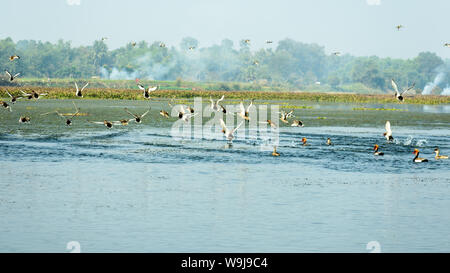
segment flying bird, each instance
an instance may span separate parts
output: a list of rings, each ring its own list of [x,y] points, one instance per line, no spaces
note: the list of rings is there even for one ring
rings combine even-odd
[[[27,116],[21,116],[19,119],[19,123],[29,123],[31,120],[31,118]]]
[[[211,105],[210,106],[213,111],[221,111],[222,109],[219,104],[224,98],[224,95],[222,95],[222,97],[215,102],[213,100],[211,96],[210,95],[210,99]]]
[[[403,94],[404,94],[408,91],[414,88],[415,84],[414,82],[412,86],[411,86],[406,89],[405,89],[400,93],[398,89],[398,87],[394,79],[391,79],[391,83],[393,88],[396,93],[395,95],[396,99],[400,101],[401,103],[404,99]]]
[[[89,82],[84,85],[81,89],[80,91],[77,84],[75,81],[76,92],[76,96],[79,97],[83,97],[83,94],[82,93],[84,89],[88,86]]]
[[[11,82],[21,74],[19,73],[18,73],[14,75],[13,76],[10,72],[9,73],[6,69],[5,72],[8,76],[10,81]]]
[[[394,138],[393,138],[392,134],[391,125],[389,121],[386,121],[385,125],[385,129],[386,131],[387,132],[383,133],[383,137],[384,135],[388,141],[393,141]]]
[[[158,45],[162,48],[165,48],[166,47],[165,43],[162,42]]]
[[[12,55],[11,57],[10,55],[10,59],[9,57],[10,61],[14,61],[16,59],[20,59],[20,56],[16,55]]]
[[[103,37],[102,36],[101,41],[104,41],[108,39],[107,37]]]
[[[138,84],[139,89],[143,91],[144,92],[143,94],[144,98],[149,99],[150,99],[150,92],[152,92],[158,89],[158,86],[152,87],[149,86],[148,89],[144,89],[146,88],[142,85],[138,83],[137,86]]]
[[[289,120],[288,122],[287,118],[292,116],[293,110],[292,110],[288,113],[284,112],[286,111],[281,111],[281,115],[280,120],[284,123],[289,123]]]
[[[19,96],[15,96],[11,95],[7,90],[6,93],[10,96],[11,100],[11,103],[15,104],[14,103],[19,99],[23,97]]]
[[[166,111],[162,110],[158,113],[161,113],[159,114],[166,118],[169,118],[169,113]]]
[[[189,46],[189,50],[193,51],[196,47],[195,46],[191,46],[190,48]]]
[[[249,39],[245,39],[244,41],[246,44],[250,44],[250,40]]]
[[[135,114],[130,112],[126,107],[125,110],[125,111],[129,114],[135,118],[131,120],[133,120],[137,123],[141,123],[144,116],[148,114],[150,110],[150,109],[148,110],[144,113],[140,115]]]
[[[270,44],[274,42],[270,40],[266,40],[266,44]]]
[[[6,109],[8,109],[11,113],[12,110],[9,104],[3,101],[0,101],[1,106]]]
[[[240,111],[238,113],[239,116],[245,120],[248,121],[250,120],[249,114],[249,110],[252,105],[254,100],[252,98],[251,102],[247,108],[247,109],[244,107],[243,102],[241,99],[240,106]]]
[[[402,25],[397,25],[396,27],[398,31],[402,28],[404,28],[404,26]]]
[[[449,47],[450,49],[450,43],[446,43],[445,42],[444,47]]]
[[[190,111],[186,112],[188,110],[185,110],[183,105],[180,105],[180,109],[178,114],[178,118],[184,120],[186,122],[188,122],[190,118],[191,118],[197,115],[199,113],[194,114],[193,115]]]
[[[265,124],[269,124],[271,128],[275,129],[277,128],[276,124],[269,119],[266,121],[259,122]]]
[[[49,94],[47,93],[39,93],[33,90],[32,90],[30,94],[23,92],[25,91],[19,91],[24,95],[22,96],[28,99],[33,99],[38,100],[41,96],[45,96]]]
[[[132,42],[131,44],[134,48],[136,46],[136,42]]]
[[[222,130],[221,132],[226,136],[227,140],[231,142],[233,140],[234,136],[234,134],[238,128],[242,125],[244,121],[241,122],[238,126],[231,130],[228,129],[225,124],[223,120],[224,119],[220,119],[220,124],[222,128]]]
[[[304,127],[304,125],[302,121],[298,120],[294,120],[291,125],[293,127]]]
[[[333,52],[332,54],[336,56],[340,56],[341,54],[341,52]]]
[[[95,124],[99,124],[103,125],[109,129],[111,129],[113,127],[113,123],[109,121],[105,120],[102,122],[97,122],[89,121],[88,119],[88,122]]]
[[[61,114],[57,111],[56,110],[57,115],[66,120],[65,121],[65,122],[67,126],[73,125],[72,124],[72,120],[79,112],[79,108],[74,104],[76,103],[72,102],[75,108],[75,113],[73,114],[68,118],[65,116]]]

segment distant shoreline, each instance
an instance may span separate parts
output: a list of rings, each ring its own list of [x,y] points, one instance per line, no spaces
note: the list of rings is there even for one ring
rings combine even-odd
[[[376,94],[372,95],[351,93],[311,92],[291,91],[287,92],[279,91],[216,91],[194,90],[166,90],[162,89],[150,93],[152,98],[179,98],[188,99],[196,97],[202,97],[208,100],[210,96],[217,98],[222,95],[225,95],[225,99],[239,99],[248,100],[252,99],[261,100],[301,100],[311,102],[328,102],[351,103],[400,103],[395,99],[394,95],[382,94]],[[20,90],[26,92],[34,90],[40,93],[47,93],[49,94],[41,99],[78,99],[75,95],[75,88],[69,87],[16,86],[0,86],[0,96],[6,101],[10,100],[5,90],[7,90],[14,95],[20,95]],[[85,89],[83,99],[112,99],[135,100],[144,100],[141,90],[135,89],[95,88]],[[430,95],[414,95],[406,96],[403,104],[450,104],[450,96]]]

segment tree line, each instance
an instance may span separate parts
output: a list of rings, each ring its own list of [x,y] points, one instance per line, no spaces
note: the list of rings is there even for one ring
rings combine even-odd
[[[132,79],[137,78],[168,81],[176,80],[210,82],[247,82],[292,89],[327,88],[338,91],[386,92],[390,89],[390,79],[394,78],[402,86],[411,85],[414,81],[417,89],[423,89],[427,83],[433,82],[438,73],[443,73],[444,80],[449,78],[450,60],[444,60],[432,52],[420,52],[416,58],[404,59],[381,58],[376,56],[359,57],[348,54],[326,54],[323,46],[299,42],[291,39],[279,40],[276,47],[268,45],[257,50],[252,49],[251,42],[243,40],[235,47],[234,42],[225,38],[221,43],[206,47],[199,47],[199,42],[191,37],[186,37],[176,46],[164,45],[160,40],[150,44],[146,41],[132,42],[113,50],[108,49],[107,41],[97,40],[91,45],[74,47],[69,41],[60,40],[54,43],[30,40],[22,40],[15,42],[10,38],[0,40],[0,63],[2,68],[15,73],[20,72],[22,77],[53,78],[87,78],[96,77],[114,79]],[[438,92],[446,87],[447,80],[437,83]],[[11,55],[21,56],[19,60],[9,61]]]

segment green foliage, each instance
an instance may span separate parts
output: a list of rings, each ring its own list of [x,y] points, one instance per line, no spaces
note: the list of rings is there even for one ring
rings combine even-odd
[[[220,44],[198,49],[199,43],[195,38],[187,37],[180,42],[179,49],[172,47],[161,47],[159,40],[151,44],[144,41],[136,42],[135,46],[129,43],[122,47],[110,51],[104,41],[99,40],[88,46],[73,47],[70,42],[60,40],[56,43],[27,40],[21,40],[16,43],[10,38],[0,40],[0,66],[14,73],[20,72],[22,77],[87,79],[95,77],[117,80],[131,80],[138,78],[143,80],[172,81],[175,89],[185,90],[193,87],[186,87],[186,82],[216,82],[204,87],[209,90],[263,90],[269,88],[273,90],[313,90],[322,92],[333,91],[368,93],[392,93],[390,79],[394,78],[402,87],[416,82],[416,88],[421,90],[428,82],[432,82],[441,68],[447,66],[445,79],[436,90],[442,90],[448,84],[450,61],[445,61],[432,52],[422,52],[415,58],[406,60],[374,57],[355,57],[347,54],[340,56],[326,55],[324,48],[316,44],[307,44],[288,39],[280,40],[276,48],[266,48],[252,51],[252,42],[246,43],[242,39],[235,50],[233,41],[225,38]],[[8,60],[10,55],[19,55],[21,59],[13,61]],[[1,80],[0,84],[9,85],[8,81]],[[321,84],[315,85],[318,80]],[[195,46],[194,50],[188,49]]]

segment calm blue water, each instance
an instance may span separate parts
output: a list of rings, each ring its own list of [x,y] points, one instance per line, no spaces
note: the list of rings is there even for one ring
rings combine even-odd
[[[311,110],[296,110],[295,114],[306,123],[304,128],[280,127],[279,157],[275,158],[261,146],[262,140],[258,138],[237,139],[230,148],[222,137],[175,140],[170,133],[172,121],[159,116],[160,103],[152,103],[152,111],[140,125],[119,126],[110,130],[85,120],[122,119],[124,106],[138,113],[145,112],[146,102],[122,101],[79,101],[77,106],[90,115],[75,118],[73,127],[66,127],[56,115],[39,115],[57,108],[71,112],[71,101],[45,100],[14,105],[13,112],[0,112],[0,143],[2,150],[0,161],[0,252],[68,252],[65,245],[70,241],[79,241],[82,252],[368,252],[365,245],[370,241],[379,241],[382,252],[450,252],[450,194],[450,160],[435,161],[433,151],[435,147],[440,147],[442,154],[450,155],[450,110],[442,106],[426,106],[394,105],[409,111],[354,111],[351,104],[314,104]],[[384,123],[387,118],[391,121],[396,142],[388,144],[383,137]],[[421,149],[421,156],[431,160],[426,164],[412,163],[414,147]],[[20,124],[16,121],[22,112],[32,116],[32,124]],[[386,155],[378,158],[371,154],[375,142]],[[302,147],[300,140],[307,136],[310,146]],[[335,145],[324,145],[327,137],[331,138]]]

